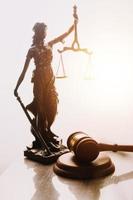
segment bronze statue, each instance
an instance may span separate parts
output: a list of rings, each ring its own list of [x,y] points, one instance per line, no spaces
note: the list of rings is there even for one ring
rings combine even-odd
[[[51,126],[53,123],[57,112],[58,96],[57,92],[56,91],[54,83],[55,81],[55,76],[54,76],[51,64],[53,56],[52,53],[52,48],[56,43],[61,42],[74,30],[74,25],[71,26],[68,31],[56,38],[48,42],[47,44],[44,42],[46,35],[47,26],[43,23],[36,23],[33,28],[34,34],[33,39],[33,43],[27,54],[23,70],[18,80],[16,87],[14,91],[14,95],[16,96],[24,110],[29,119],[30,117],[27,111],[30,111],[34,116],[35,117],[31,120],[30,118],[31,126],[32,124],[31,129],[32,134],[35,136],[35,140],[33,143],[33,147],[31,148],[41,148],[42,146],[41,141],[40,143],[40,138],[41,136],[41,140],[44,140],[47,145],[51,145],[50,148],[54,148],[54,147],[58,149],[58,145],[59,146],[61,141],[60,141],[58,136],[54,134],[51,130]],[[33,91],[34,97],[32,102],[28,105],[27,104],[26,109],[20,100],[20,99],[18,95],[18,89],[24,78],[29,65],[31,59],[34,59],[35,67],[35,71],[34,69],[32,78],[31,82],[33,83]],[[36,133],[36,131],[38,131],[40,136],[38,137]]]

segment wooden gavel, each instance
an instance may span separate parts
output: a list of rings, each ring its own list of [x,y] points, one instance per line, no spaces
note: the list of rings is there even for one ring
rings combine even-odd
[[[80,162],[90,162],[96,159],[101,151],[111,151],[115,152],[120,151],[133,152],[133,145],[121,145],[113,144],[115,145],[100,143],[98,143],[93,139],[86,134],[87,133],[81,132],[76,132],[72,134],[71,134],[68,139],[67,141],[67,145],[71,152],[72,151],[73,151],[77,160]]]

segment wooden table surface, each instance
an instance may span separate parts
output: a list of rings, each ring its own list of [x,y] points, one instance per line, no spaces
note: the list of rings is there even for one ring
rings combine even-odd
[[[64,200],[69,200],[67,199],[76,200],[110,200],[133,200],[133,189],[132,191],[133,183],[133,158],[131,153],[125,154],[120,154],[110,153],[110,156],[116,168],[115,173],[107,177],[93,180],[77,180],[69,179],[57,176],[53,171],[53,165],[44,165],[22,158],[17,160],[1,175],[0,180],[0,198],[3,200]]]

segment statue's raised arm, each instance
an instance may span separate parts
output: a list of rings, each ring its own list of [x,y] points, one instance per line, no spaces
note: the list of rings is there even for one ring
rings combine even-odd
[[[73,30],[74,32],[74,25],[72,25],[69,29],[68,31],[54,39],[48,42],[48,45],[52,47],[53,45],[59,42],[62,42]]]

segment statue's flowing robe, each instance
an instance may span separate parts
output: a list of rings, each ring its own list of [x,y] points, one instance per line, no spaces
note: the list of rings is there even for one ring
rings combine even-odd
[[[27,106],[27,109],[31,111],[35,117],[36,118],[38,119],[38,123],[37,125],[39,129],[42,132],[46,130],[43,130],[51,126],[54,120],[57,110],[58,96],[54,85],[55,79],[51,65],[52,59],[52,52],[51,47],[42,45],[38,47],[34,46],[30,48],[27,55],[30,59],[33,57],[36,68],[33,72],[32,81],[34,85],[33,88],[34,99],[33,99],[32,103]]]

